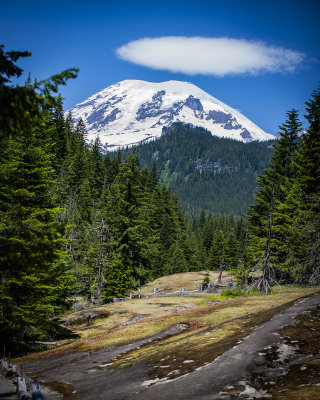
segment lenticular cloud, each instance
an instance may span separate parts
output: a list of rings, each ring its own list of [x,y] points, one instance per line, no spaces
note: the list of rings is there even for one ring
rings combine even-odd
[[[304,58],[304,54],[293,50],[271,46],[259,41],[250,41],[241,39],[219,38],[189,37],[169,36],[156,38],[145,38],[130,42],[116,50],[118,57],[136,64],[152,68],[191,75],[200,74],[222,77],[226,75],[245,74],[256,74],[266,72],[292,72],[301,64]]]

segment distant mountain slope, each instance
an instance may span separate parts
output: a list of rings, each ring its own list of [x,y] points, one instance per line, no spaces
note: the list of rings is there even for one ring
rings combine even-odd
[[[235,140],[219,138],[211,135],[211,133],[202,128],[196,128],[181,124],[176,124],[165,130],[165,134],[158,140],[140,145],[136,149],[141,166],[150,168],[155,159],[161,181],[171,187],[173,193],[177,194],[186,210],[192,215],[199,212],[202,208],[217,213],[234,214],[243,216],[247,213],[248,205],[254,201],[253,195],[256,189],[256,176],[268,166],[270,156],[272,152],[272,142],[254,142],[245,144]],[[130,149],[125,151],[125,156],[129,153]]]
[[[103,148],[107,151],[144,142],[161,136],[162,128],[170,126],[175,122],[181,122],[205,128],[215,136],[232,138],[244,142],[250,142],[254,140],[263,141],[275,138],[271,135],[265,132],[238,111],[223,103],[191,83],[179,81],[171,81],[154,83],[137,80],[124,80],[100,91],[83,102],[70,108],[74,122],[82,118],[88,129],[88,141],[93,140],[99,135]]]

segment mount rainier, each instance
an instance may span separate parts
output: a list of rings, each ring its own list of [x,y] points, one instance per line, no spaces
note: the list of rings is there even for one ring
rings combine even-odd
[[[139,144],[161,136],[163,127],[167,127],[176,121],[202,127],[208,130],[215,136],[230,138],[245,142],[250,142],[254,140],[262,141],[274,139],[274,136],[265,132],[238,111],[228,106],[191,83],[179,81],[171,81],[154,83],[138,80],[124,80],[98,92],[83,102],[74,106],[70,109],[74,123],[82,118],[88,129],[87,141],[93,140],[99,135],[102,145],[107,152],[119,148]]]

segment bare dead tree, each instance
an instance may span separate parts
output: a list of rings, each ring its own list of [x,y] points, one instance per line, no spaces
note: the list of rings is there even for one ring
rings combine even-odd
[[[276,279],[275,280],[274,272],[271,261],[271,257],[272,253],[271,244],[274,233],[273,231],[274,223],[273,218],[275,206],[275,172],[273,178],[272,187],[268,217],[267,235],[266,240],[266,244],[265,249],[262,256],[259,261],[256,265],[254,269],[262,267],[262,276],[251,285],[249,289],[255,287],[259,290],[265,293],[271,292],[272,284],[275,283],[280,286]]]
[[[97,301],[98,305],[101,305],[102,282],[102,272],[104,256],[103,251],[104,237],[105,227],[105,223],[103,218],[101,215],[101,225],[99,228],[100,233],[99,238],[99,246],[98,267],[98,282],[97,297]]]
[[[268,218],[268,223],[267,238],[265,254],[264,261],[262,281],[262,291],[266,293],[272,289],[270,285],[272,280],[272,270],[270,265],[271,245],[271,240],[273,232],[273,214],[274,210],[275,188],[275,178],[274,176],[272,189],[270,206]]]
[[[225,264],[225,247],[224,236],[223,234],[222,247],[222,252],[220,260],[219,270],[220,270],[217,282],[218,285],[221,285],[222,281],[222,276]]]
[[[90,241],[90,245],[89,250],[90,248],[89,261],[89,271],[88,275],[89,283],[89,287],[90,287],[92,279],[92,270],[93,262],[92,257],[93,259],[92,249],[94,245],[94,234],[95,228],[94,230],[95,214],[95,202],[93,201],[92,205],[92,209],[91,228]]]

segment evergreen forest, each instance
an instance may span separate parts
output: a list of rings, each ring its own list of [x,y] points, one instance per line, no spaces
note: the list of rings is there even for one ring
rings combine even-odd
[[[306,104],[307,131],[302,134],[297,110],[290,110],[279,131],[280,139],[272,143],[256,143],[246,144],[218,139],[200,129],[177,125],[168,130],[159,141],[113,154],[101,155],[99,139],[89,145],[86,140],[86,127],[81,120],[74,126],[71,115],[65,116],[59,86],[76,77],[78,69],[70,69],[42,81],[28,81],[20,87],[13,80],[24,72],[16,65],[19,58],[31,56],[28,52],[6,52],[1,45],[0,50],[0,165],[0,342],[21,352],[28,350],[33,340],[47,340],[61,336],[55,316],[71,309],[73,303],[80,300],[89,305],[99,305],[127,295],[131,291],[158,277],[184,271],[216,270],[233,270],[239,285],[249,285],[253,271],[260,272],[253,283],[260,291],[268,293],[274,284],[291,283],[317,286],[320,282],[320,265],[319,261],[320,231],[320,90],[315,90]],[[256,173],[260,171],[254,203],[252,196]],[[206,175],[206,187],[198,186]],[[177,196],[185,198],[183,209]],[[180,180],[188,184],[177,189]],[[195,201],[198,189],[201,203]],[[250,200],[248,215],[244,217]]]
[[[163,128],[162,138],[137,146],[137,154],[140,162],[143,167],[151,168],[155,162],[159,173],[160,182],[171,188],[172,192],[177,195],[185,212],[191,217],[196,216],[203,209],[214,214],[237,215],[245,218],[257,187],[257,176],[268,167],[273,148],[273,141],[245,143],[230,139],[214,136],[208,131],[202,128],[180,123],[176,123],[167,128]],[[130,153],[130,148],[123,152],[125,157]]]

